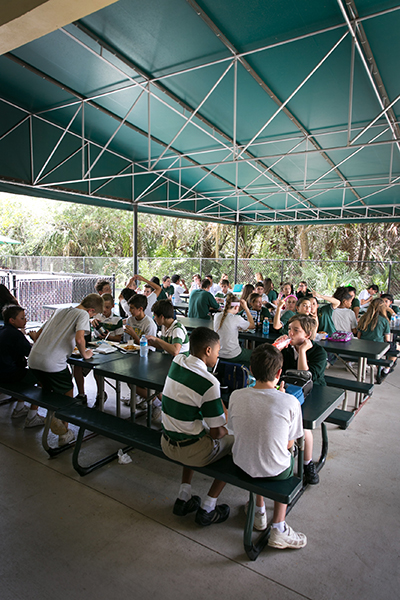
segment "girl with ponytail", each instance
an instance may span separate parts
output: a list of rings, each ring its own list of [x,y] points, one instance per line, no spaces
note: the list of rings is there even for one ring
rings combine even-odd
[[[219,356],[224,360],[232,362],[237,362],[249,366],[250,360],[251,350],[241,348],[238,337],[240,331],[244,331],[255,328],[254,321],[249,309],[245,300],[239,300],[234,294],[230,293],[226,297],[225,306],[223,312],[216,314],[214,318],[214,330],[220,335],[220,349]],[[243,310],[247,317],[247,321],[238,314],[239,309]]]

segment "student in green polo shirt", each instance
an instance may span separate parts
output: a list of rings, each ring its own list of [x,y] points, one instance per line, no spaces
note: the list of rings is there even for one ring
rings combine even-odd
[[[190,294],[189,300],[188,317],[193,318],[207,319],[211,310],[215,312],[219,310],[220,306],[215,298],[210,292],[211,283],[209,279],[202,280],[201,289],[195,290]]]
[[[217,505],[217,500],[225,485],[222,481],[215,479],[202,503],[200,497],[191,495],[191,483],[194,472],[191,467],[205,466],[230,453],[233,443],[233,436],[229,435],[226,427],[226,415],[220,395],[220,384],[214,375],[207,370],[214,367],[217,362],[220,348],[219,335],[207,327],[201,327],[194,330],[190,337],[190,356],[179,354],[173,359],[162,393],[162,430],[161,446],[165,455],[171,459],[184,465],[179,493],[173,509],[175,515],[182,516],[196,511],[195,520],[197,524],[204,526],[225,521],[229,517],[230,507],[225,504]]]

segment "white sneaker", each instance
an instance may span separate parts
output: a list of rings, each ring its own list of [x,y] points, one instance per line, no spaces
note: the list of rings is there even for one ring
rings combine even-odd
[[[291,527],[286,524],[285,530],[283,533],[279,531],[279,529],[271,527],[271,531],[270,536],[268,540],[268,546],[280,549],[289,548],[295,549],[304,547],[307,543],[307,539],[305,534],[295,532]]]
[[[26,418],[24,425],[24,428],[31,428],[40,426],[44,426],[45,422],[45,417],[42,416],[37,413],[35,413],[37,414],[30,419]]]
[[[156,425],[161,425],[161,419],[162,411],[160,406],[159,406],[154,407],[153,405],[152,412],[152,423]]]
[[[25,405],[24,405],[22,409],[18,410],[15,407],[11,415],[11,418],[19,418],[27,415],[29,411],[29,407]]]
[[[61,435],[59,435],[59,439],[58,442],[59,447],[68,444],[74,440],[75,436],[74,432],[70,429],[68,429],[66,433]]]
[[[253,528],[259,531],[264,531],[267,527],[267,514],[266,510],[262,513],[256,510],[255,513],[254,519]],[[244,507],[244,511],[247,516],[249,502],[247,502]]]

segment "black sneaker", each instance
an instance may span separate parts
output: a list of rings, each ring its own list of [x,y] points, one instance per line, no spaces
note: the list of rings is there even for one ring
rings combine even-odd
[[[304,465],[304,470],[305,482],[308,484],[314,485],[319,483],[319,476],[316,470],[315,463],[312,461],[306,465]]]
[[[98,394],[96,397],[96,399],[94,405],[97,408],[101,407],[100,406],[100,398]],[[104,393],[104,404],[107,401],[108,397],[107,393],[105,391]]]
[[[199,496],[192,496],[187,502],[178,498],[175,502],[173,509],[173,514],[180,516],[184,516],[187,514],[198,510],[200,506],[201,500]]]
[[[195,519],[196,523],[202,526],[208,526],[215,523],[221,523],[227,520],[229,516],[230,512],[230,507],[225,504],[220,504],[222,505],[217,505],[213,511],[209,512],[201,508],[198,508]]]

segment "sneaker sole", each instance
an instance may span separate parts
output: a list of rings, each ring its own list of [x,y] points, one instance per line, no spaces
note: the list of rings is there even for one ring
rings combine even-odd
[[[300,545],[294,545],[286,543],[280,543],[274,542],[270,543],[268,540],[268,546],[273,548],[280,549],[284,549],[288,548],[295,549],[299,549],[304,547],[307,545],[307,541],[306,541]]]

